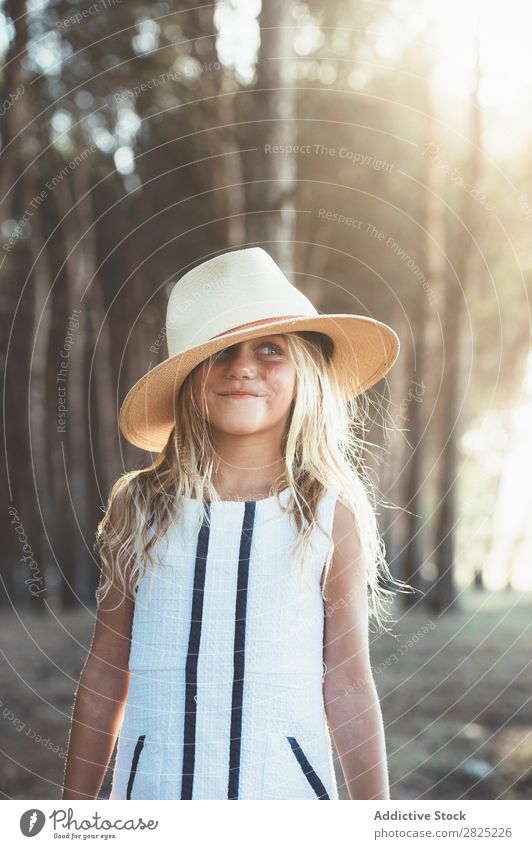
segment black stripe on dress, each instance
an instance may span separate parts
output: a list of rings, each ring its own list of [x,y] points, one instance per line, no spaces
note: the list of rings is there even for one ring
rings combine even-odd
[[[181,800],[192,800],[195,759],[197,697],[197,673],[202,621],[206,568],[209,540],[209,526],[205,517],[198,535],[195,566],[190,628],[185,673],[185,704]],[[210,503],[206,502],[207,515],[210,519]]]
[[[245,661],[245,642],[249,565],[251,544],[254,525],[256,502],[250,501],[245,503],[244,517],[243,521],[240,544],[235,613],[234,650],[233,663],[234,671],[233,676],[229,765],[228,799],[239,799],[242,719]]]

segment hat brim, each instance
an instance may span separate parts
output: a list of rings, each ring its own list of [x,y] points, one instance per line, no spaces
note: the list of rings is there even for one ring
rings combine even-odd
[[[398,356],[400,345],[397,335],[388,325],[371,318],[346,314],[330,314],[265,322],[254,327],[228,333],[168,358],[145,374],[128,392],[122,404],[119,417],[119,427],[125,438],[135,446],[153,452],[161,452],[175,423],[175,400],[178,391],[188,374],[205,359],[229,345],[259,336],[300,331],[314,331],[324,333],[332,339],[334,346],[332,361],[344,390],[345,400],[355,397],[375,384],[389,371]]]

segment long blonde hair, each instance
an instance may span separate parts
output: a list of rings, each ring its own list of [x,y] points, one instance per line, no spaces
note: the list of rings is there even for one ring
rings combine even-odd
[[[365,427],[368,416],[368,400],[365,393],[345,402],[335,369],[331,365],[332,341],[326,335],[311,331],[284,334],[295,367],[297,388],[281,444],[286,469],[272,487],[272,496],[289,487],[293,498],[286,508],[292,508],[298,532],[293,550],[294,562],[302,567],[315,527],[320,526],[316,516],[320,499],[330,487],[338,487],[340,500],[353,512],[366,569],[369,620],[384,630],[388,612],[394,593],[381,584],[411,589],[409,585],[395,579],[389,571],[375,513],[375,491],[363,459]],[[97,528],[95,548],[102,562],[102,581],[96,593],[97,602],[101,602],[116,579],[123,592],[134,594],[146,569],[148,560],[153,563],[151,549],[175,519],[181,494],[203,504],[203,519],[209,520],[203,500],[207,494],[211,502],[219,499],[212,482],[219,462],[210,437],[208,421],[203,417],[195,399],[193,381],[197,366],[187,377],[178,392],[175,425],[162,451],[150,466],[121,475],[111,488],[107,509]],[[329,547],[322,579],[322,595],[334,550],[332,536],[328,533]],[[157,533],[150,535],[150,528],[157,528]]]

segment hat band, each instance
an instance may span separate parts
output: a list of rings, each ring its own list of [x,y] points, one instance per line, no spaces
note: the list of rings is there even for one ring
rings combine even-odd
[[[265,322],[276,322],[292,318],[296,319],[299,318],[307,318],[309,317],[301,314],[297,314],[293,315],[287,315],[283,316],[277,315],[260,319],[255,321],[229,328],[210,338],[211,340],[238,330],[255,326],[262,324]]]

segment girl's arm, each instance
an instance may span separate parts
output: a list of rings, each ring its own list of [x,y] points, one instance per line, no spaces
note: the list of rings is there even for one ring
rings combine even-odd
[[[334,553],[325,587],[324,659],[326,666],[324,685],[324,699],[327,719],[339,758],[350,799],[390,799],[383,723],[379,700],[372,674],[369,653],[366,566],[352,512],[338,499],[333,527]]]
[[[122,721],[129,685],[130,674],[128,667],[134,599],[114,584],[99,606],[91,648],[81,675],[75,701],[64,780],[62,800],[97,799],[114,747]]]

